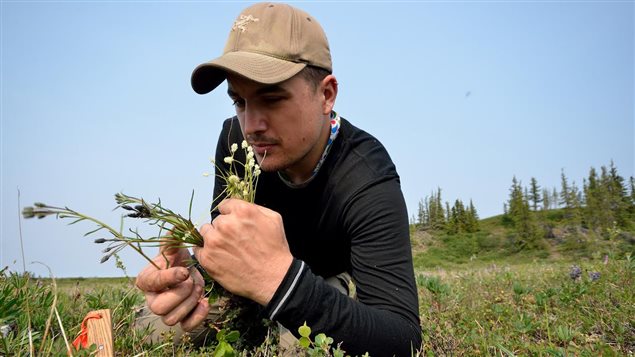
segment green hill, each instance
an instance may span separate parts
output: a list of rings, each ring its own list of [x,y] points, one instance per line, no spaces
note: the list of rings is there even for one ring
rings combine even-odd
[[[531,262],[537,260],[556,261],[573,261],[581,259],[603,259],[605,255],[614,258],[621,258],[627,253],[635,253],[635,221],[627,228],[591,229],[580,224],[571,224],[564,208],[530,213],[537,227],[537,247],[518,249],[518,231],[506,214],[479,220],[477,232],[452,234],[440,229],[424,229],[418,225],[411,225],[411,239],[415,269],[444,268],[459,268],[468,262],[472,266],[482,263],[486,265],[494,262],[511,264]]]

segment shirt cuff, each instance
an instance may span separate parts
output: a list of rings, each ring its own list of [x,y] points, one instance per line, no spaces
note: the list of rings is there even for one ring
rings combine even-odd
[[[270,320],[274,320],[279,311],[282,309],[297,286],[302,274],[307,268],[306,263],[298,259],[294,259],[282,282],[274,294],[268,305],[266,307],[264,313]]]

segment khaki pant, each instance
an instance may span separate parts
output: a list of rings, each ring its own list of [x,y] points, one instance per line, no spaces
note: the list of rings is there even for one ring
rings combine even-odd
[[[178,324],[174,326],[169,326],[163,323],[161,317],[151,312],[147,305],[145,305],[137,310],[134,326],[135,330],[140,331],[148,329],[148,342],[155,344],[165,342],[171,342],[178,344],[183,341],[187,340],[198,346],[203,346],[212,341],[215,341],[215,330],[208,327],[210,322],[214,322],[220,318],[221,314],[219,307],[220,303],[217,301],[210,305],[208,315],[204,322],[190,332],[185,332]]]
[[[203,346],[215,340],[215,330],[208,327],[210,322],[215,322],[221,317],[221,305],[223,304],[217,301],[210,305],[208,315],[204,322],[190,332],[186,332],[182,330],[179,324],[173,326],[169,326],[163,323],[160,316],[153,314],[146,305],[138,309],[134,324],[135,330],[141,331],[148,329],[149,334],[148,336],[150,343],[172,342],[178,344],[183,341],[188,340],[196,346]],[[335,276],[325,279],[328,284],[336,288],[337,290],[353,299],[357,300],[355,285],[348,273],[344,272]],[[278,324],[280,334],[279,347],[282,351],[286,350],[290,351],[294,350],[297,340],[293,334],[286,328],[280,324]]]

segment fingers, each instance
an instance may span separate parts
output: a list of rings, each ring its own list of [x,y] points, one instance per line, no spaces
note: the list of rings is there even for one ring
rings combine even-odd
[[[201,299],[196,306],[196,308],[186,318],[181,321],[181,326],[184,331],[190,331],[202,323],[208,315],[209,311],[209,306],[208,299]]]
[[[136,281],[136,284],[139,289],[146,292],[160,292],[185,281],[190,275],[188,269],[184,267],[175,267],[166,269],[150,271],[139,276]]]
[[[245,201],[238,199],[233,199],[229,198],[231,199],[226,199],[219,203],[218,208],[219,212],[223,215],[229,214],[234,211],[235,211],[241,207],[243,207],[246,205],[251,205]]]
[[[203,289],[200,285],[195,285],[191,293],[179,304],[168,310],[170,311],[162,317],[162,321],[167,325],[171,326],[175,325],[185,319],[196,307],[203,293]]]
[[[203,236],[205,236],[208,231],[212,229],[213,229],[212,225],[208,223],[204,224],[199,228],[199,233]],[[200,248],[198,247],[193,247],[194,252]]]
[[[280,214],[277,212],[265,207],[257,205],[255,205],[259,212],[269,218],[277,219],[281,218]]]
[[[202,293],[202,286],[194,284],[193,279],[187,279],[187,280],[178,285],[160,293],[149,293],[147,296],[147,302],[152,312],[158,315],[163,316],[168,314],[179,306],[193,294],[198,292],[198,298]],[[196,304],[191,304],[190,311],[194,306]]]

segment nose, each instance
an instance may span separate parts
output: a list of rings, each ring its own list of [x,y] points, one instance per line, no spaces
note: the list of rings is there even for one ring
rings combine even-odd
[[[265,113],[254,105],[245,104],[245,107],[243,115],[243,131],[246,137],[247,136],[258,133],[264,133],[267,129],[267,119]]]

